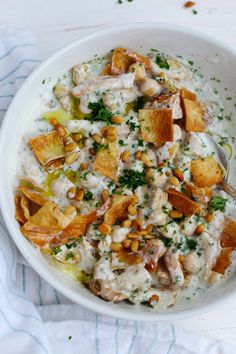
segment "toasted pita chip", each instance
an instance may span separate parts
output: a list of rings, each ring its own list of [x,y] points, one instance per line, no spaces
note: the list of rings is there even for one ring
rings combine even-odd
[[[224,228],[221,234],[221,246],[224,247],[228,248],[229,247],[235,249],[236,249],[236,221],[232,220],[234,219],[227,218],[225,223]]]
[[[24,212],[22,208],[21,201],[22,196],[18,195],[15,195],[15,216],[16,220],[20,222],[22,224],[24,224],[27,220],[24,214]]]
[[[185,88],[182,88],[180,91],[180,95],[181,99],[182,99],[186,98],[190,100],[195,101],[197,100],[197,97],[195,93],[193,93]]]
[[[155,110],[139,110],[139,118],[141,129],[142,137],[144,141],[154,143],[164,143],[168,141],[174,141],[173,118],[173,111],[170,109],[157,109]]]
[[[227,270],[230,265],[231,261],[231,256],[233,249],[229,247],[225,248],[223,248],[221,252],[217,258],[216,261],[215,265],[212,270],[223,275],[225,274],[226,268]]]
[[[117,176],[118,169],[119,151],[118,144],[115,142],[114,142],[107,144],[109,145],[103,148],[98,152],[93,166],[94,170],[94,171],[98,172],[107,177],[113,180],[115,180]]]
[[[104,220],[106,224],[112,225],[116,223],[117,221],[121,221],[125,219],[127,215],[127,207],[135,202],[135,197],[130,195],[128,196],[114,195],[112,198],[112,203],[110,208],[106,213],[104,217]]]
[[[210,187],[202,188],[197,187],[191,184],[185,183],[184,186],[186,190],[187,191],[191,194],[190,195],[194,197],[198,202],[203,203],[207,203],[212,197],[212,190]]]
[[[64,163],[65,159],[63,158],[55,160],[54,160],[46,164],[46,166],[45,166],[48,173],[52,173],[62,168],[63,168]]]
[[[45,204],[32,216],[29,219],[21,228],[22,233],[35,244],[41,247],[48,243],[66,227],[70,222],[71,218],[64,215],[56,204],[50,201]],[[64,221],[67,220],[67,223]]]
[[[103,69],[100,74],[102,76],[106,76],[109,75],[107,76],[111,75],[111,64],[107,64]]]
[[[111,70],[111,74],[114,75],[118,75],[123,74],[127,72],[130,65],[135,62],[139,62],[144,64],[146,68],[150,69],[150,63],[149,59],[145,57],[127,49],[123,48],[116,48],[113,53],[112,59]]]
[[[53,131],[30,139],[29,142],[33,150],[35,155],[41,164],[44,165],[48,164],[51,161],[56,160],[63,157],[65,155],[64,146],[62,140],[59,135],[56,131]]]
[[[194,214],[200,211],[200,207],[199,204],[191,200],[189,197],[182,193],[172,188],[170,188],[167,190],[168,196],[168,200],[172,205],[175,208],[182,213],[184,214],[182,215],[189,217]]]
[[[71,222],[63,231],[60,235],[53,240],[53,246],[57,245],[61,245],[66,243],[70,240],[76,238],[78,238],[86,234],[87,229],[89,225],[90,224],[96,220],[98,216],[96,211],[92,211],[91,213],[82,215],[77,215]]]
[[[222,169],[218,163],[214,158],[213,156],[209,156],[209,157],[197,159],[198,160],[193,160],[191,163],[190,169],[192,176],[194,184],[198,187],[210,187],[218,184],[222,182],[223,180],[224,174]]]
[[[30,203],[28,197],[27,199],[25,195],[22,195],[20,203],[25,217],[28,220],[30,217]]]
[[[204,111],[201,105],[198,101],[195,101],[185,98],[182,100],[183,104],[182,106],[183,108],[185,126],[185,130],[191,132],[204,132],[205,128],[205,122],[203,118],[204,114]]]
[[[24,196],[28,198],[30,200],[37,204],[42,206],[43,205],[48,201],[41,193],[34,190],[30,188],[24,187],[19,187],[18,190],[20,190]]]

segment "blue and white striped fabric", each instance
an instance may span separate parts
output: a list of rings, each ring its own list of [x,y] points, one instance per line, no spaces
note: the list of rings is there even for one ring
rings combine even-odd
[[[218,342],[186,332],[170,324],[156,323],[142,323],[120,320],[99,315],[72,303],[42,280],[24,260],[22,256],[18,253],[0,217],[0,353],[9,354],[88,354],[92,353],[99,354],[152,354],[156,353],[163,354],[227,354],[236,353],[236,349],[229,344]],[[30,33],[8,26],[0,26],[0,123],[12,98],[24,79],[39,63],[37,48]]]

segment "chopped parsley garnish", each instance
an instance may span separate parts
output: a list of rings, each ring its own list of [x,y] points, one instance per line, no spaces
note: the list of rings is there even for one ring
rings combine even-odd
[[[66,261],[74,257],[74,256],[73,252],[68,252],[65,258]]]
[[[193,8],[192,12],[194,15],[198,14],[198,11],[194,9]]]
[[[119,182],[122,187],[127,186],[125,187],[135,189],[138,187],[147,184],[143,172],[133,171],[135,170],[129,169],[124,169],[123,171],[123,175],[119,177]]]
[[[189,238],[186,237],[186,248],[190,250],[190,251],[195,250],[196,250],[197,245],[197,241],[195,239]]]
[[[119,141],[119,145],[122,146],[127,146],[127,144],[125,144],[123,140],[120,139]]]
[[[102,121],[106,122],[107,125],[111,124],[112,113],[104,106],[102,99],[98,100],[100,101],[94,102],[89,102],[88,107],[92,112],[91,115],[91,120],[94,121]]]
[[[156,63],[160,68],[167,69],[167,71],[170,67],[169,63],[168,63],[167,59],[166,59],[162,56],[159,54],[156,57]]]
[[[165,237],[161,239],[165,246],[165,247],[169,248],[173,243],[173,239],[171,238]]]
[[[189,60],[188,63],[192,66],[194,63],[192,60]]]
[[[147,98],[143,96],[139,97],[134,101],[134,111],[137,112],[143,108],[144,108],[145,103],[147,102]]]
[[[139,128],[139,125],[134,122],[130,121],[132,122],[129,121],[127,122],[132,133],[135,129]]]
[[[68,339],[71,340],[72,338],[72,336],[69,336]]]
[[[56,246],[53,250],[53,252],[55,255],[63,251],[61,250],[60,246],[57,247]]]
[[[66,248],[69,249],[73,247],[76,247],[76,242],[72,242],[74,243],[69,243],[65,244]]]
[[[92,147],[93,145],[94,150],[97,152],[99,152],[103,146],[103,145],[96,142],[93,142]]]
[[[144,145],[144,141],[141,139],[139,139],[138,142],[138,146],[143,147]]]
[[[215,210],[221,210],[219,211],[225,212],[225,207],[228,200],[222,197],[218,196],[214,196],[211,200],[210,205],[211,208]]]
[[[93,197],[93,193],[90,191],[86,191],[88,192],[85,192],[84,196],[84,200],[87,201],[91,200]]]

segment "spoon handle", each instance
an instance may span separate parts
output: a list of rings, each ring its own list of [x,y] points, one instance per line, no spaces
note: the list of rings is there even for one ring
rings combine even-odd
[[[235,199],[236,199],[236,188],[232,187],[228,182],[224,181],[220,184],[222,188],[227,194],[228,194]]]

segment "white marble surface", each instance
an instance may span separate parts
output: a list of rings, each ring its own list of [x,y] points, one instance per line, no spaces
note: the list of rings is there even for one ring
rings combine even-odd
[[[16,24],[24,27],[34,32],[40,49],[41,55],[43,59],[65,44],[75,39],[80,35],[92,31],[105,25],[142,21],[153,21],[185,25],[204,31],[216,36],[232,46],[236,48],[236,0],[198,0],[195,8],[198,12],[195,16],[190,9],[183,8],[184,1],[178,0],[134,0],[130,2],[123,0],[123,4],[118,4],[116,0],[35,0],[0,0],[0,23]],[[213,311],[198,317],[178,321],[177,323],[184,328],[218,339],[228,341],[236,345],[236,296],[235,301],[227,302],[224,307],[217,308]]]

